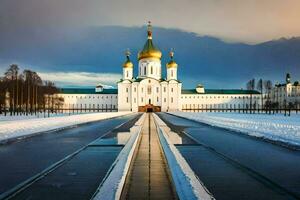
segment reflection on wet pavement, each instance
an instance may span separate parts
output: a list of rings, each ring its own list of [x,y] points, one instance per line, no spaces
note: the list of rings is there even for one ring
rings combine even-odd
[[[174,131],[180,135],[185,134],[193,139],[197,144],[188,144],[188,141],[183,145],[175,145],[179,150],[195,172],[204,183],[211,193],[218,199],[296,199],[300,198],[300,173],[299,169],[300,163],[300,152],[291,150],[283,147],[268,143],[265,141],[257,139],[220,128],[214,127],[163,113],[158,114],[170,127]]]
[[[142,199],[177,199],[176,195],[167,170],[168,167],[161,148],[160,145],[154,120],[151,114],[147,114],[145,122],[143,126],[141,134],[140,143],[137,150],[136,155],[131,167],[126,183],[124,192],[122,199],[135,199],[139,200]]]

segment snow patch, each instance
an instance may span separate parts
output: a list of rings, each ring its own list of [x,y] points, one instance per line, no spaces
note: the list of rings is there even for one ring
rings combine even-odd
[[[0,123],[0,141],[4,141],[9,139],[27,136],[32,134],[60,129],[77,125],[95,121],[112,118],[121,116],[126,115],[133,112],[107,112],[105,113],[100,113],[84,114],[68,116],[64,116],[47,118],[43,118],[23,119],[12,121],[5,121]]]

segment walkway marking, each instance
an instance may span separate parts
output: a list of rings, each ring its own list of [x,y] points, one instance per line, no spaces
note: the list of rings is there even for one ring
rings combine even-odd
[[[133,162],[132,162],[130,171],[127,177],[125,187],[121,199],[176,199],[178,198],[173,185],[171,177],[168,170],[168,166],[161,148],[157,132],[157,130],[152,114],[147,113],[146,120],[142,128],[141,136],[138,148],[135,153],[135,157]]]

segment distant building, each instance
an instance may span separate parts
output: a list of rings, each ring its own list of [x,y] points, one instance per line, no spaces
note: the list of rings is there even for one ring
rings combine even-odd
[[[207,89],[202,85],[199,84],[195,89],[182,89],[182,83],[178,79],[177,69],[178,65],[175,60],[173,51],[170,52],[170,61],[166,64],[167,74],[165,78],[162,77],[162,66],[161,61],[162,53],[154,44],[152,38],[152,28],[149,23],[147,33],[147,39],[143,48],[138,55],[138,76],[134,77],[133,70],[134,66],[130,59],[130,52],[126,51],[126,60],[123,66],[123,77],[118,83],[118,89],[104,89],[101,85],[94,88],[87,89],[81,88],[63,88],[59,95],[65,99],[64,108],[88,110],[102,110],[109,109],[123,111],[145,111],[149,110],[156,111],[173,111],[195,109],[249,109],[252,101],[251,108],[260,108],[260,93],[256,91],[237,89]]]
[[[298,81],[296,81],[293,83],[292,84],[290,73],[286,74],[286,82],[282,84],[276,84],[272,89],[270,93],[270,101],[274,103],[278,103],[278,107],[280,108],[284,108],[288,106],[291,106],[295,108],[299,108],[300,100],[300,85]]]

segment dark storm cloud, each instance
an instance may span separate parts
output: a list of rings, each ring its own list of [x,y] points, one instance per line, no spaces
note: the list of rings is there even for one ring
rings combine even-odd
[[[1,31],[6,29],[11,30],[16,30],[21,27],[28,26],[36,28],[41,28],[47,26],[67,26],[76,27],[95,25],[109,25],[140,26],[148,20],[152,20],[155,25],[168,28],[172,27],[207,35],[212,35],[227,39],[251,42],[263,41],[286,36],[295,36],[300,35],[300,27],[297,22],[300,17],[300,0],[194,0],[99,0],[2,0],[0,3],[0,25]]]

